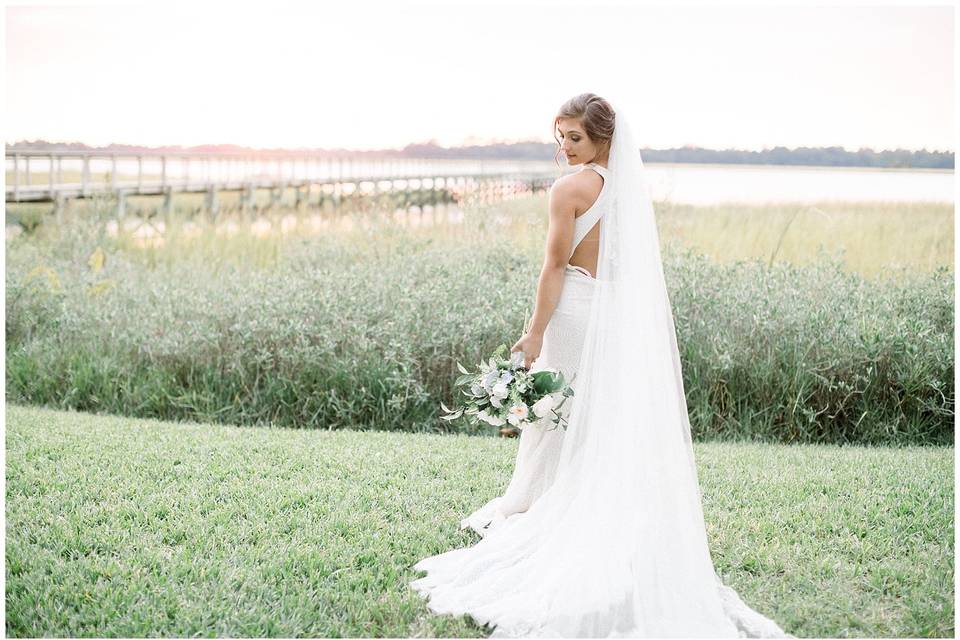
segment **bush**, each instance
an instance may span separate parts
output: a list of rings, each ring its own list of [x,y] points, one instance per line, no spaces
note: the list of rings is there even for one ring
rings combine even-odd
[[[190,248],[171,231],[165,248],[133,249],[86,224],[42,240],[19,239],[8,246],[6,315],[7,400],[142,417],[332,429],[344,428],[444,432],[473,428],[440,420],[439,402],[453,403],[457,360],[471,367],[499,344],[515,342],[532,307],[540,265],[543,220],[520,213],[498,227],[489,211],[477,210],[458,228],[410,229],[387,223],[341,233],[256,242],[204,239],[204,249]],[[895,274],[883,280],[865,280],[826,256],[804,268],[748,260],[722,266],[689,251],[665,255],[665,272],[676,322],[692,426],[699,439],[747,439],[794,442],[943,443],[953,442],[953,277],[944,268],[928,275]],[[103,246],[107,260],[98,269],[89,256]]]

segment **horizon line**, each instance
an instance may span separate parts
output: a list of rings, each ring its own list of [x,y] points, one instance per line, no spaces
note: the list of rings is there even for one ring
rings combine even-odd
[[[4,145],[8,148],[18,144],[81,145],[94,150],[105,149],[114,146],[122,146],[161,150],[174,148],[185,149],[193,149],[201,147],[232,147],[253,152],[262,152],[289,151],[293,152],[316,151],[340,151],[360,153],[389,152],[401,152],[412,146],[432,146],[444,149],[458,149],[504,145],[536,144],[551,145],[556,144],[535,139],[495,140],[479,143],[462,143],[454,145],[439,144],[435,139],[408,143],[402,147],[384,147],[365,149],[342,147],[254,147],[232,143],[203,143],[191,145],[177,144],[151,145],[132,143],[112,142],[105,145],[94,145],[81,141],[49,141],[41,138],[33,141],[24,139],[12,143],[7,140]],[[841,149],[848,153],[853,153],[866,150],[877,153],[898,151],[936,153],[955,153],[955,148],[935,149],[902,147],[877,149],[869,146],[849,148],[844,145],[800,145],[793,147],[780,144],[758,148],[726,147],[722,148],[706,147],[690,143],[680,145],[661,147],[644,146],[639,148],[654,151],[662,151],[680,149],[691,149],[711,151],[761,152],[782,149],[793,151],[804,149]]]

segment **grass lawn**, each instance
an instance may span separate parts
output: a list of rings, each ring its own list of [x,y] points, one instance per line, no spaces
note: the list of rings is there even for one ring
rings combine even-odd
[[[518,441],[486,437],[429,435],[383,432],[315,431],[170,423],[6,405],[6,632],[8,636],[156,636],[483,637],[490,632],[467,619],[432,615],[406,583],[424,574],[409,568],[423,557],[476,542],[478,535],[456,529],[461,517],[507,487]],[[719,573],[747,602],[799,637],[952,637],[954,633],[954,449],[886,448],[699,443],[695,445],[712,554]]]

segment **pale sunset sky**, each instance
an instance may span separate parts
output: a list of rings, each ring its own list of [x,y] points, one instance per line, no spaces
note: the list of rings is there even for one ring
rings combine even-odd
[[[954,145],[954,6],[940,6],[650,4],[589,2],[377,3],[355,0],[339,2],[163,3],[40,6],[5,4],[5,139],[8,144],[21,140],[156,145],[235,144],[254,147],[395,148],[432,139],[443,145],[523,140],[551,141],[553,116],[561,103],[578,92],[595,92],[627,110],[642,146],[656,148],[693,145],[711,148],[826,146],[952,150]]]

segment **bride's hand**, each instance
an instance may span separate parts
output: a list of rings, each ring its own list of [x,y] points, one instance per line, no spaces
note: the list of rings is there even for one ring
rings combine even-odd
[[[527,332],[511,347],[511,352],[523,351],[524,355],[524,368],[529,369],[540,353],[542,346],[543,336],[538,334]]]

